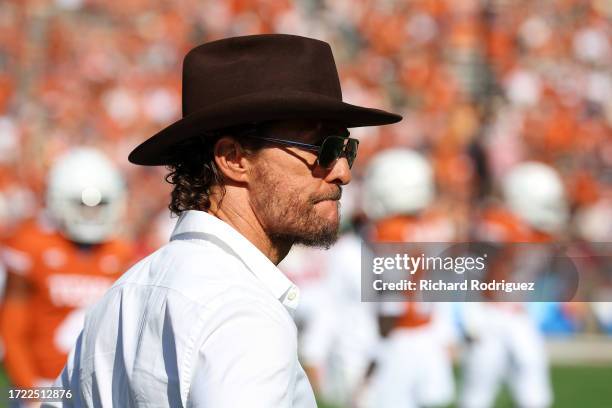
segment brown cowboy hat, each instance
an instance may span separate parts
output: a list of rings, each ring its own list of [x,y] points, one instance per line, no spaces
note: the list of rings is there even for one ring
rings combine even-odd
[[[401,116],[381,110],[352,105],[342,101],[340,84],[331,49],[328,43],[314,39],[291,35],[277,34],[266,34],[223,39],[203,44],[191,50],[185,57],[183,66],[182,95],[183,118],[162,130],[135,148],[128,157],[132,163],[144,165],[168,165],[168,158],[177,144],[191,137],[204,134],[208,131],[263,121],[302,118],[333,121],[348,127],[372,126],[394,123],[401,120]]]

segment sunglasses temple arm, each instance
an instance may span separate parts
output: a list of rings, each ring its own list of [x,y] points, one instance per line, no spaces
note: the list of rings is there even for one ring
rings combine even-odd
[[[291,141],[280,139],[264,137],[256,137],[259,139],[267,141],[273,142],[290,146],[300,147],[314,151],[319,151],[320,147],[320,146],[309,144],[299,142]]]

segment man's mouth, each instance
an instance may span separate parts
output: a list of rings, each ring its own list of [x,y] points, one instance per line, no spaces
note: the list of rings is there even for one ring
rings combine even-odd
[[[338,201],[340,200],[342,195],[342,191],[341,187],[339,187],[334,191],[326,195],[313,200],[313,204],[316,204],[320,202],[327,201]]]

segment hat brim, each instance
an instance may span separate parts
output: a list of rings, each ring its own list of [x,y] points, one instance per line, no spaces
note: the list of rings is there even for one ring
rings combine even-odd
[[[403,118],[399,115],[377,109],[363,107],[345,103],[336,99],[312,93],[295,91],[289,91],[280,93],[261,93],[249,94],[223,101],[188,115],[168,126],[135,148],[128,157],[129,161],[135,164],[152,166],[169,164],[169,159],[174,146],[185,140],[212,130],[265,121],[303,118],[337,122],[348,128],[389,124],[398,122]]]

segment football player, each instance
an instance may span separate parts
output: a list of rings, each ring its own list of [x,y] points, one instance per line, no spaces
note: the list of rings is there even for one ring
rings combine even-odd
[[[129,265],[133,258],[132,246],[117,237],[125,205],[125,191],[123,179],[116,167],[102,153],[90,148],[76,148],[63,155],[51,168],[47,185],[46,200],[47,212],[36,220],[28,222],[7,240],[2,256],[9,271],[5,298],[1,316],[1,331],[5,346],[5,366],[13,386],[28,387],[49,385],[59,374],[82,327],[85,309],[99,298]]]
[[[481,408],[493,406],[496,395],[502,382],[507,381],[517,407],[541,408],[551,406],[552,396],[544,339],[523,303],[511,302],[466,303],[463,321],[468,344],[463,366],[464,378],[460,406],[467,408]],[[568,207],[562,180],[554,169],[547,165],[535,162],[525,162],[512,167],[502,180],[503,205],[486,208],[477,224],[475,235],[477,240],[500,244],[517,243],[545,243],[555,241],[562,235],[568,220]],[[497,265],[492,272],[498,278],[509,278],[515,272],[528,273],[537,271],[546,255],[542,246],[536,246],[531,254],[523,252],[518,256],[511,254],[503,259],[503,265]]]
[[[450,349],[454,336],[452,325],[447,304],[425,302],[408,298],[405,302],[382,302],[379,314],[380,333],[383,337],[370,381],[369,405],[376,407],[400,407],[443,406],[449,404],[454,396],[454,384]],[[408,149],[391,149],[378,154],[368,167],[364,181],[364,210],[373,223],[370,239],[375,243],[392,242],[407,242],[416,247],[417,243],[434,242],[442,243],[455,241],[456,230],[454,222],[435,207],[435,191],[434,172],[428,159],[419,153]]]
[[[322,401],[335,406],[352,406],[356,395],[372,357],[372,352],[378,341],[377,324],[373,303],[361,302],[361,256],[363,240],[360,233],[363,221],[358,184],[353,182],[342,189],[340,222],[341,236],[335,245],[324,253],[325,258],[315,266],[323,272],[318,295],[316,299],[317,306],[312,308],[312,312],[305,326],[301,341],[301,358],[314,390]],[[304,299],[311,293],[306,292]]]

